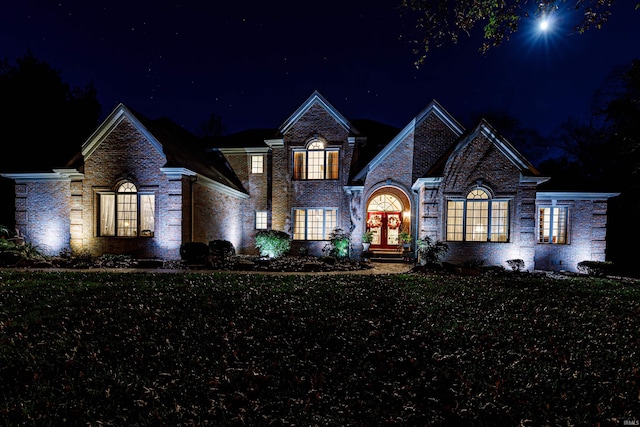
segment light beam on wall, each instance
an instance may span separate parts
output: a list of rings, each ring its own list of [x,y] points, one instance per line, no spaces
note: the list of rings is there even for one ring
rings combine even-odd
[[[39,245],[42,245],[41,250],[48,255],[58,255],[64,248],[68,248],[69,245],[67,232],[68,226],[61,220],[54,220],[47,223],[47,226]]]

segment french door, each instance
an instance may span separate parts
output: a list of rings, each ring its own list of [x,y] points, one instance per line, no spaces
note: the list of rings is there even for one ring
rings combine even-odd
[[[400,227],[402,222],[401,212],[379,212],[367,212],[367,229],[375,232],[371,244],[371,249],[396,249],[398,245],[398,235],[400,231]]]

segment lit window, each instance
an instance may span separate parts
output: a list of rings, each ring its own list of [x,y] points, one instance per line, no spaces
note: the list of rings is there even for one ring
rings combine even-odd
[[[563,244],[567,244],[567,227],[568,209],[565,207],[544,207],[539,209],[539,242],[542,243]]]
[[[252,155],[251,158],[251,173],[256,174],[262,174],[264,171],[264,156],[262,155]]]
[[[337,209],[312,208],[314,209],[294,209],[294,240],[327,240],[331,231],[335,229],[337,225]]]
[[[369,211],[377,212],[396,211],[398,212],[403,210],[403,206],[399,199],[392,195],[388,194],[384,194],[375,197],[371,200],[367,209]]]
[[[294,151],[293,158],[293,178],[297,180],[331,180],[338,179],[339,171],[339,150],[327,150],[322,142],[316,140],[309,144],[306,150]]]
[[[258,229],[262,230],[263,229],[267,229],[267,211],[256,211],[255,214],[255,228]]]
[[[507,242],[509,234],[509,201],[490,200],[488,193],[482,189],[475,189],[468,194],[466,200],[449,200],[447,206],[447,213],[446,236],[448,241]]]
[[[145,236],[150,237],[154,235],[155,223],[155,196],[152,194],[139,194],[134,184],[126,182],[119,185],[115,193],[99,193],[99,224],[98,228],[100,236],[113,236],[126,237]]]

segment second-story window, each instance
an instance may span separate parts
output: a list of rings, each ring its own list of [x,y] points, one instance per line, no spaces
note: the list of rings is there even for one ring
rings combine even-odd
[[[262,174],[264,171],[264,156],[262,155],[252,155],[250,156],[251,160],[251,173],[254,174]]]
[[[322,141],[315,140],[308,144],[306,150],[298,150],[293,152],[293,178],[296,180],[333,180],[338,179],[339,173],[339,151],[336,149],[327,149]]]

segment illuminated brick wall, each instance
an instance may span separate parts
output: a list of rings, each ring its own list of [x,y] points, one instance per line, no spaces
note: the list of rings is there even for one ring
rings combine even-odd
[[[183,238],[190,238],[190,216],[183,216],[183,202],[188,201],[188,192],[183,199],[183,179],[179,178],[170,179],[159,170],[167,163],[165,158],[126,118],[117,126],[85,161],[82,197],[82,208],[83,216],[81,222],[75,225],[82,228],[82,238],[81,243],[74,242],[74,247],[81,248],[95,255],[116,253],[121,254],[129,254],[138,258],[156,257],[170,259],[179,259],[179,246]],[[133,238],[101,237],[97,236],[97,191],[113,191],[117,183],[124,179],[131,180],[137,187],[139,191],[150,191],[156,195],[156,212],[155,235],[151,238]]]
[[[338,227],[348,232],[352,232],[349,198],[345,193],[344,186],[348,184],[349,170],[353,153],[353,146],[348,142],[349,132],[340,125],[332,115],[318,105],[314,105],[283,135],[284,147],[274,148],[273,167],[273,228],[291,233],[293,224],[291,216],[293,208],[310,208],[315,207],[338,208]],[[327,147],[337,147],[340,151],[340,171],[338,180],[292,180],[291,166],[294,148],[303,148],[310,139],[316,137],[326,141]],[[306,247],[311,254],[320,255],[327,241],[294,241],[292,245],[292,252],[296,254],[300,247]]]
[[[43,253],[47,255],[58,255],[62,249],[69,249],[70,237],[70,186],[69,181],[46,181],[42,182],[16,183],[16,227],[29,243],[34,245]]]
[[[442,219],[440,235],[444,238],[446,231],[446,197],[464,197],[479,184],[492,192],[494,198],[510,200],[509,242],[447,242],[450,249],[445,260],[452,262],[483,261],[485,265],[506,265],[505,261],[512,259],[524,259],[526,269],[532,269],[534,264],[533,232],[534,218],[533,206],[535,202],[535,188],[529,184],[520,184],[521,172],[496,146],[488,137],[479,134],[448,161],[445,169],[442,184],[439,189],[438,197],[442,202],[440,213]]]
[[[249,254],[258,254],[259,252],[255,246],[255,211],[268,211],[268,225],[271,225],[271,190],[270,175],[272,172],[272,158],[271,153],[240,153],[224,154],[229,163],[242,183],[243,187],[247,190],[251,197],[242,201],[240,205],[236,206],[236,215],[241,216],[241,237],[238,244],[233,244],[237,252]],[[264,156],[263,173],[250,173],[251,154],[256,155]]]
[[[607,200],[558,200],[556,206],[567,206],[569,210],[569,221],[568,244],[559,244],[537,243],[535,247],[536,266],[540,269],[557,271],[562,270],[577,271],[577,263],[587,260],[598,261],[605,261],[606,242]],[[545,202],[543,199],[538,202]],[[547,200],[547,205],[551,201]]]

